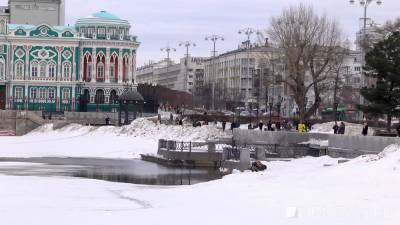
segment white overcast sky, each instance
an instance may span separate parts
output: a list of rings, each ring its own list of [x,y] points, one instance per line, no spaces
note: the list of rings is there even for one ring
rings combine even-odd
[[[224,36],[226,40],[217,44],[217,51],[222,52],[237,48],[238,44],[246,38],[238,34],[239,28],[252,27],[258,29],[263,29],[267,28],[271,17],[279,15],[283,8],[302,2],[312,5],[318,13],[325,13],[331,17],[335,17],[340,23],[347,37],[353,42],[355,33],[360,27],[359,19],[363,13],[362,8],[358,5],[350,5],[348,0],[66,0],[66,23],[73,25],[78,18],[85,17],[94,12],[102,10],[108,11],[124,19],[129,20],[132,25],[131,34],[136,35],[141,43],[138,53],[138,65],[142,65],[150,60],[161,60],[167,55],[159,50],[169,44],[178,50],[171,55],[176,59],[184,55],[184,48],[177,46],[180,42],[188,40],[194,41],[198,46],[191,50],[193,56],[210,56],[211,43],[204,40],[205,36],[215,33]],[[368,17],[372,18],[376,23],[381,24],[387,20],[391,20],[400,17],[400,0],[383,0],[381,7],[373,3],[369,8]],[[5,5],[8,0],[0,0],[0,5]]]

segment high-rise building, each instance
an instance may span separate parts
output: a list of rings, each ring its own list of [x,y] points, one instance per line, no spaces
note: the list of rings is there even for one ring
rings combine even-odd
[[[65,0],[9,0],[9,6],[8,6],[10,17],[9,21],[13,24],[29,24],[34,25],[47,24],[53,26],[63,26],[65,22]]]

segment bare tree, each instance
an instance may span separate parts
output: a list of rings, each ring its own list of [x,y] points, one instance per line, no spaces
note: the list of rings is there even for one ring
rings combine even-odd
[[[316,15],[311,7],[301,4],[298,6],[293,6],[283,11],[281,15],[271,20],[271,25],[267,33],[271,41],[282,50],[287,66],[287,77],[282,81],[286,83],[293,93],[294,99],[299,109],[300,120],[305,120],[315,113],[322,101],[321,97],[321,93],[326,89],[327,77],[330,73],[330,66],[334,61],[338,53],[337,49],[342,44],[342,33],[336,21],[328,19],[326,15],[320,16]],[[314,102],[308,110],[306,98],[308,94],[313,94],[314,98]]]

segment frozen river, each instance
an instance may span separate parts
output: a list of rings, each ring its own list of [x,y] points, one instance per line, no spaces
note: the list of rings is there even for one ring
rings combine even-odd
[[[25,164],[5,166],[0,168],[0,174],[18,176],[37,176],[52,177],[56,176],[67,177],[76,177],[103,180],[115,182],[152,185],[187,185],[210,181],[211,180],[220,179],[222,176],[218,170],[202,169],[191,169],[171,167],[167,167],[153,163],[147,162],[137,159],[133,160],[115,159],[78,158],[65,158],[42,157],[38,158],[0,158],[0,162],[12,162],[33,163],[35,164]]]

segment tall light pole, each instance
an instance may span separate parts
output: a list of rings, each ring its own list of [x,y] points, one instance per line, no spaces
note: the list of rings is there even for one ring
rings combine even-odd
[[[361,44],[360,48],[361,58],[361,63],[362,85],[364,86],[368,85],[366,84],[366,80],[363,74],[363,66],[365,66],[365,52],[363,44],[365,44],[366,39],[366,35],[367,21],[368,20],[367,15],[367,10],[370,5],[374,2],[376,2],[377,5],[381,5],[383,2],[380,0],[350,0],[349,3],[353,5],[353,3],[354,5],[357,1],[363,9],[364,13],[363,22],[363,28],[361,40],[360,39]],[[360,104],[363,104],[364,100],[360,94]]]
[[[195,43],[191,41],[187,41],[179,43],[179,46],[184,46],[186,49],[185,67],[184,85],[184,90],[187,91],[188,91],[188,87],[187,89],[188,83],[188,74],[189,56],[189,48],[192,47],[196,47],[196,43]],[[191,93],[193,91],[192,89]]]
[[[166,69],[167,71],[165,72],[169,72],[170,58],[170,53],[171,51],[175,52],[177,50],[174,48],[169,46],[169,44],[167,44],[167,46],[163,48],[159,49],[162,51],[167,53],[167,59],[166,57],[167,63]],[[154,78],[153,81],[154,82],[156,82]]]
[[[243,34],[247,36],[246,44],[247,56],[247,75],[246,73],[247,84],[245,98],[246,109],[249,109],[249,95],[250,77],[250,58],[251,40],[251,36],[254,34],[259,34],[261,33],[252,28],[245,28],[238,31],[239,34]]]
[[[217,52],[216,49],[216,42],[219,41],[223,41],[225,40],[224,37],[214,34],[211,35],[206,37],[205,40],[213,42],[213,47],[212,56],[213,54],[212,61],[212,75],[213,79],[212,84],[212,108],[214,111],[215,107],[215,89],[216,75],[215,60]]]

